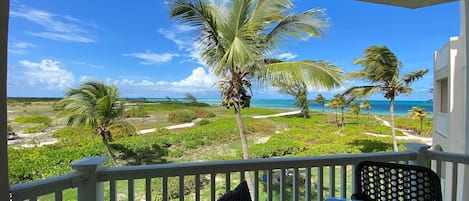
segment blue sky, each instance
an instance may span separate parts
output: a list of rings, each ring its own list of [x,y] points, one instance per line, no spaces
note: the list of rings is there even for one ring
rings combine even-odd
[[[216,98],[220,96],[217,88],[212,86],[217,79],[199,58],[197,50],[192,43],[189,27],[182,26],[169,19],[169,9],[162,0],[118,1],[104,0],[100,1],[90,0],[71,1],[53,0],[11,0],[9,32],[8,81],[8,97],[62,97],[67,89],[78,86],[82,80],[93,79],[116,85],[120,90],[123,97],[182,97],[188,92],[199,98]],[[446,43],[450,37],[459,35],[459,1],[415,10],[348,0],[333,1],[329,0],[294,0],[295,7],[291,12],[298,12],[313,8],[321,8],[326,10],[330,25],[321,39],[313,38],[306,41],[293,40],[281,46],[276,54],[278,58],[286,60],[300,60],[305,59],[326,60],[340,67],[346,72],[358,70],[361,66],[354,66],[352,60],[363,56],[363,52],[369,45],[387,45],[404,64],[403,73],[426,68],[430,69],[430,73],[413,85],[414,93],[409,96],[401,95],[396,100],[428,100],[433,95],[427,92],[432,86],[433,53]],[[271,87],[254,87],[254,98],[292,98],[278,93]],[[328,98],[350,86],[361,84],[356,81],[346,81],[342,87],[331,91],[317,90],[310,90],[310,98],[314,98],[317,93],[321,93]],[[383,99],[379,94],[370,99]]]

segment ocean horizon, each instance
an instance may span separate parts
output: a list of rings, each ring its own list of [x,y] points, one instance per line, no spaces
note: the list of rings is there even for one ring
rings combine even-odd
[[[399,100],[395,100],[394,111],[396,115],[407,115],[409,110],[413,107],[418,106],[423,107],[428,114],[428,117],[431,117],[433,112],[433,101],[421,101]],[[298,110],[298,108],[293,105],[294,101],[293,99],[251,99],[251,107],[270,108],[277,109],[281,109]],[[389,100],[368,100],[371,105],[370,113],[377,114],[389,114]],[[198,98],[196,101],[213,105],[220,105],[222,99],[218,98]],[[322,105],[310,101],[310,110],[322,111]],[[324,110],[328,112],[335,112],[335,109],[330,108],[325,105]],[[162,98],[148,98],[148,100],[166,100],[168,99]],[[366,114],[367,110],[362,108],[360,111]],[[179,99],[172,99],[182,101],[186,99],[181,98]],[[360,104],[363,100],[354,101]],[[326,100],[326,104],[327,102],[330,100]]]

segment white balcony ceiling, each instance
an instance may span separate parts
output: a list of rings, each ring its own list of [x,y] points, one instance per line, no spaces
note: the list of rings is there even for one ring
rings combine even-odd
[[[391,5],[400,7],[413,8],[418,8],[438,4],[456,1],[458,0],[359,0],[357,1],[369,2],[374,3]]]

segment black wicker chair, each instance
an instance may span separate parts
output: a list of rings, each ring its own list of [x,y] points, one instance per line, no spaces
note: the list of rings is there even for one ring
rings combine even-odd
[[[430,169],[419,166],[369,161],[365,161],[358,164],[355,171],[355,183],[357,192],[352,195],[352,199],[368,201],[442,201],[441,185],[439,176]]]
[[[251,201],[251,198],[248,186],[246,182],[247,181],[242,181],[234,190],[227,192],[221,197],[217,200],[220,201]]]

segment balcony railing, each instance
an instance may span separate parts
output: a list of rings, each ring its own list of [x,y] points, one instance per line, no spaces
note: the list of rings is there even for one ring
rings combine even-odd
[[[90,158],[84,159],[72,165],[76,172],[66,175],[12,186],[12,200],[63,200],[65,191],[74,196],[70,199],[82,201],[98,200],[215,200],[222,194],[231,189],[247,176],[252,178],[254,185],[253,200],[323,200],[328,197],[336,197],[349,198],[354,189],[353,184],[355,179],[353,173],[356,164],[364,160],[369,160],[427,165],[432,161],[434,169],[440,176],[446,174],[445,168],[447,163],[451,164],[452,190],[448,196],[456,200],[458,180],[458,166],[462,164],[469,165],[469,157],[464,155],[430,151],[428,146],[415,143],[406,144],[407,150],[402,152],[355,154],[327,156],[264,159],[170,164],[117,167],[101,167],[107,158]]]

